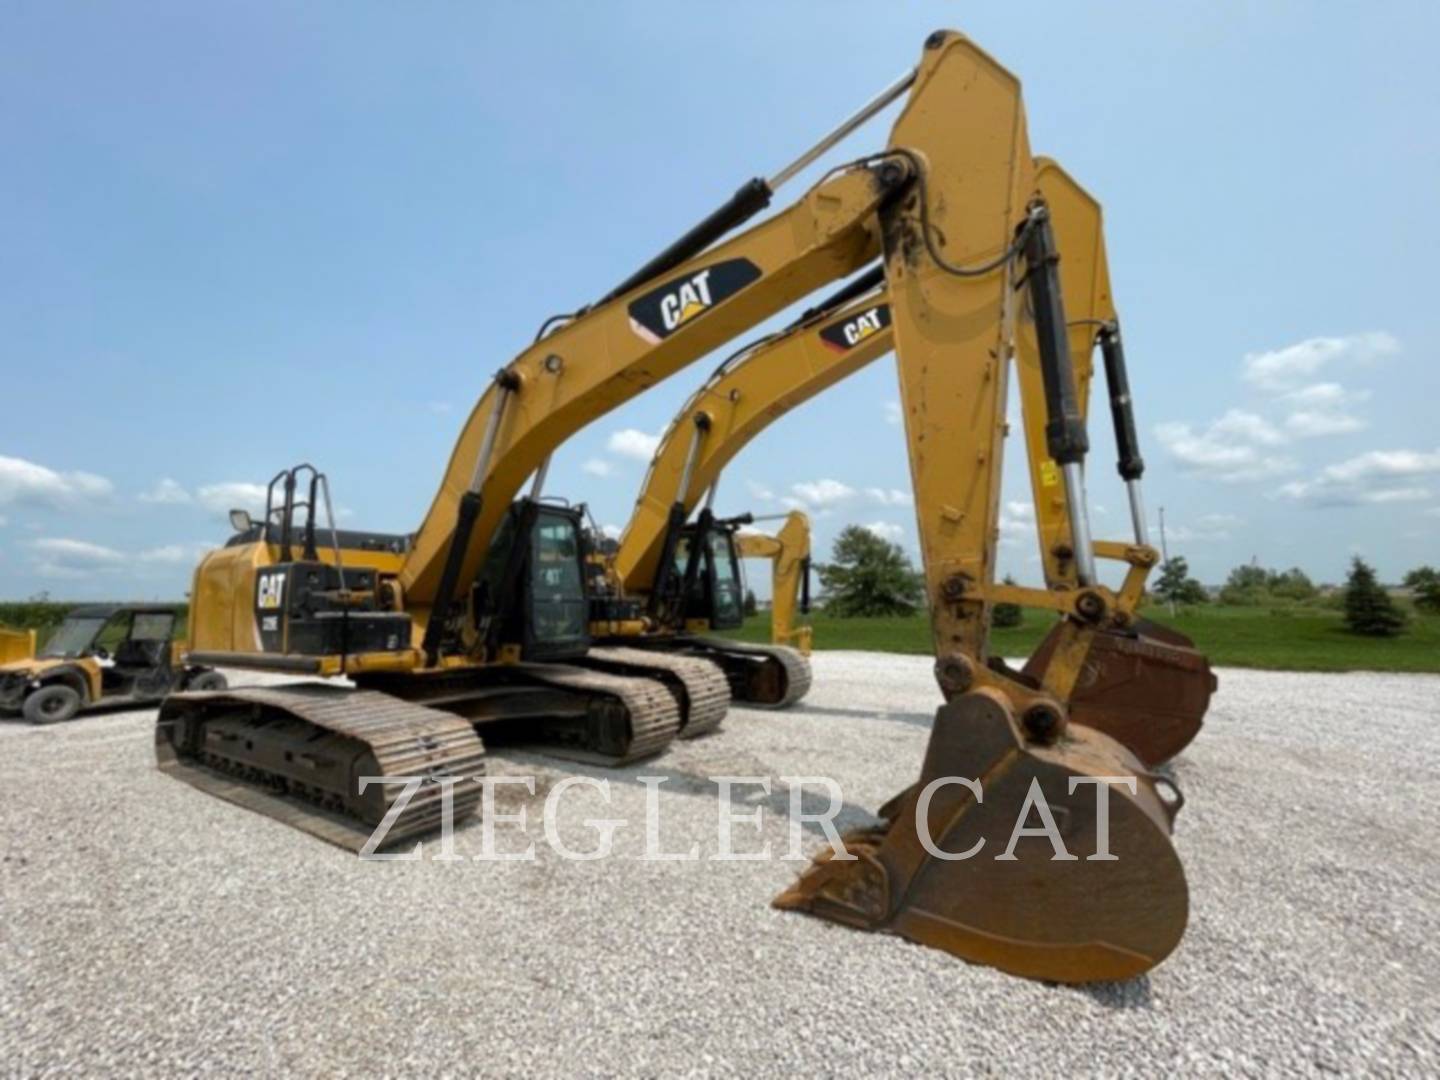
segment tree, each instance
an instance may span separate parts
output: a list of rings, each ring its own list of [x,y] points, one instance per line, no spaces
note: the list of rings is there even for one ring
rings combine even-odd
[[[745,591],[743,605],[743,614],[748,617],[756,615],[758,611],[758,602],[753,590],[747,588]]]
[[[1205,603],[1208,599],[1208,595],[1203,585],[1189,576],[1188,564],[1183,557],[1175,556],[1163,563],[1154,590],[1163,599],[1181,604],[1194,604]]]
[[[1233,568],[1219,594],[1219,601],[1224,605],[1247,606],[1257,605],[1265,601],[1269,573],[1255,562]]]
[[[1020,605],[1008,602],[999,602],[994,605],[992,611],[991,625],[996,628],[1010,628],[1017,627],[1023,624],[1023,610]],[[1013,578],[1007,575],[1004,579],[1004,584],[1012,586],[1016,584]]]
[[[1309,577],[1300,568],[1292,568],[1282,573],[1266,572],[1266,588],[1270,595],[1277,598],[1301,602],[1311,600],[1317,595],[1318,591]]]
[[[1440,572],[1428,565],[1423,565],[1406,573],[1402,581],[1403,586],[1418,592],[1429,582],[1440,581]]]
[[[847,526],[837,537],[833,547],[832,562],[819,568],[821,584],[827,597],[826,611],[841,617],[864,617],[913,614],[925,598],[920,576],[900,546],[890,542],[859,526]]]
[[[1423,580],[1414,588],[1414,602],[1417,609],[1428,614],[1440,614],[1440,575]]]
[[[1393,636],[1399,633],[1404,624],[1404,617],[1383,587],[1378,583],[1373,569],[1358,556],[1353,559],[1344,595],[1344,621],[1351,632],[1368,636]]]

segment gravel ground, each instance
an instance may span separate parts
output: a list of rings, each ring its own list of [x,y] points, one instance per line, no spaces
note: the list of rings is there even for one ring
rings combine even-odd
[[[855,824],[917,774],[937,696],[924,658],[823,652],[810,698],[785,715],[735,709],[719,736],[679,745],[643,768],[609,771],[572,767],[521,752],[492,753],[491,774],[538,777],[537,795],[501,790],[499,811],[529,810],[536,861],[370,863],[157,774],[153,766],[150,711],[113,712],[46,729],[0,721],[0,772],[6,797],[0,854],[0,1071],[387,1073],[724,1073],[741,1071],[1011,1073],[1440,1072],[1440,840],[1440,677],[1367,675],[1325,676],[1226,671],[1205,732],[1176,767],[1188,800],[1176,833],[1193,892],[1191,928],[1176,954],[1143,980],[1079,989],[1030,984],[888,936],[862,934],[767,907],[802,864],[784,861],[643,862],[644,827],[618,830],[613,859],[571,863],[553,853],[538,820],[546,792],[567,775],[609,777],[611,804],[586,787],[567,791],[560,837],[580,849],[594,844],[584,817],[644,819],[645,775],[667,777],[660,798],[663,849],[717,851],[717,789],[708,777],[832,775],[845,791],[840,825]],[[778,781],[766,808],[763,839],[785,852],[787,787]],[[502,823],[495,830],[500,850],[523,848],[525,829]],[[480,851],[482,829],[471,825],[455,837],[462,856]],[[735,849],[756,851],[763,838],[737,825]]]

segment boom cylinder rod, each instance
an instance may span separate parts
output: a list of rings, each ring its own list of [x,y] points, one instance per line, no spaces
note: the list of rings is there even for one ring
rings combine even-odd
[[[1126,487],[1130,507],[1135,538],[1137,544],[1149,546],[1149,539],[1148,528],[1139,480],[1126,480]]]
[[[771,192],[775,191],[818,158],[897,99],[913,85],[917,74],[917,69],[911,69],[897,79],[826,135],[807,151],[769,179],[767,184]]]
[[[530,499],[539,499],[542,493],[550,464],[551,458],[547,455],[535,472],[531,486]]]
[[[1024,241],[1024,251],[1047,410],[1046,437],[1048,454],[1062,467],[1077,580],[1082,587],[1094,585],[1097,579],[1084,482],[1083,464],[1088,448],[1088,437],[1079,407],[1058,271],[1059,258],[1048,210],[1042,203],[1032,204]]]
[[[747,181],[723,204],[601,298],[595,305],[603,304],[680,265],[768,206],[775,192],[804,168],[903,94],[914,82],[917,72],[912,69],[863,106],[803,154],[769,179],[755,177]]]
[[[470,540],[483,505],[482,490],[496,443],[501,422],[509,401],[519,387],[519,378],[506,368],[496,374],[497,397],[489,415],[469,485],[458,501],[455,525],[450,537],[444,565],[427,621],[422,646],[428,665],[433,666],[437,663]]]
[[[676,492],[676,502],[683,503],[688,496],[694,469],[698,459],[700,447],[711,425],[710,417],[702,412],[697,412],[694,417],[694,429],[682,472],[681,480]]]

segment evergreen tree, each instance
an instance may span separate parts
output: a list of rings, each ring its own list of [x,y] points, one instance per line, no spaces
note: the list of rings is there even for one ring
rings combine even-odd
[[[753,590],[747,588],[745,592],[743,606],[743,614],[747,617],[756,615],[758,611],[758,602]]]
[[[913,614],[923,602],[924,591],[920,576],[900,546],[890,542],[859,526],[846,526],[833,545],[832,562],[819,568],[821,584],[827,598],[826,611],[841,617],[863,617]]]
[[[1353,560],[1344,595],[1344,617],[1347,628],[1354,633],[1369,636],[1393,636],[1399,633],[1404,624],[1404,617],[1383,587],[1378,583],[1373,569],[1357,555]]]

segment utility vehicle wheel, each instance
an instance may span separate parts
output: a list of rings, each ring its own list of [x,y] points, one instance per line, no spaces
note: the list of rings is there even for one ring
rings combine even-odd
[[[206,671],[192,677],[186,685],[185,689],[191,691],[217,691],[226,689],[228,684],[226,678],[218,672],[212,671]]]
[[[53,684],[34,691],[25,699],[22,710],[24,716],[31,724],[48,724],[69,720],[76,714],[82,703],[81,695],[72,687],[62,684]]]

